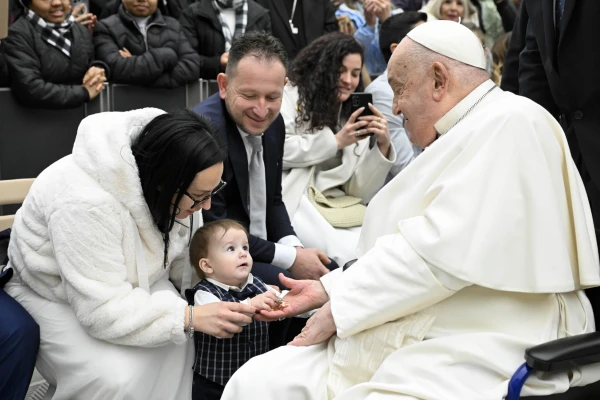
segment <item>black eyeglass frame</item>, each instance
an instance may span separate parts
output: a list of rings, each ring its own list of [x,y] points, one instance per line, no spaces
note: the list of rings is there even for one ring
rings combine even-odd
[[[190,195],[187,190],[183,193],[193,201],[192,209],[197,207],[199,205],[209,200],[210,199],[224,188],[227,184],[227,182],[226,182],[222,180],[221,179],[219,184],[211,193],[199,200]]]

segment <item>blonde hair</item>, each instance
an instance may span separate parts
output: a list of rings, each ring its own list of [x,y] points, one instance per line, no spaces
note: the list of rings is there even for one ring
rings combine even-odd
[[[502,74],[504,61],[508,48],[511,36],[511,32],[508,32],[499,37],[496,41],[492,49],[493,65],[492,76],[492,80],[498,85],[500,85],[501,81]]]
[[[475,26],[479,27],[479,22],[478,13],[476,7],[472,4],[470,0],[460,0],[463,2],[464,10],[463,16],[461,18],[461,23],[469,22],[474,24]],[[434,17],[434,19],[441,20],[441,15],[440,11],[442,4],[447,0],[431,0],[421,9],[425,12]]]
[[[208,257],[209,247],[210,245],[215,239],[216,234],[222,230],[224,235],[229,229],[236,229],[244,231],[247,235],[246,229],[242,225],[235,221],[230,219],[223,219],[206,223],[195,232],[191,241],[189,251],[190,261],[199,279],[205,278],[205,274],[200,268],[199,263],[202,258]]]

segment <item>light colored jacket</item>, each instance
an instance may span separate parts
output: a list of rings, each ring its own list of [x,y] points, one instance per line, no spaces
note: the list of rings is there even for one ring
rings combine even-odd
[[[136,240],[139,230],[151,288],[158,281],[169,279],[169,273],[181,276],[182,268],[190,268],[187,261],[188,228],[176,222],[171,232],[168,258],[172,263],[163,269],[164,241],[153,220],[143,195],[137,166],[131,150],[131,141],[150,120],[165,112],[155,109],[144,109],[121,113],[104,113],[93,115],[83,120],[79,128],[72,153],[47,168],[36,180],[15,219],[9,247],[10,264],[17,272],[21,282],[49,301],[68,303],[82,326],[92,337],[116,344],[152,347],[166,344],[184,342],[184,310],[187,302],[171,291],[165,290],[150,294],[138,286],[138,273],[136,265]],[[182,220],[183,224],[189,226],[189,220]]]
[[[361,198],[366,205],[384,184],[386,177],[396,160],[396,151],[392,143],[390,150],[391,159],[387,159],[380,151],[377,145],[369,150],[369,139],[362,140],[355,145],[347,146],[338,153],[337,142],[331,129],[326,127],[320,130],[310,131],[305,124],[296,125],[298,95],[298,88],[288,83],[284,89],[281,111],[285,124],[286,134],[283,161],[284,178],[282,184],[283,197],[291,220],[297,209],[301,196],[305,194],[309,183],[312,166],[317,166],[314,184],[323,193],[330,196],[345,194]]]

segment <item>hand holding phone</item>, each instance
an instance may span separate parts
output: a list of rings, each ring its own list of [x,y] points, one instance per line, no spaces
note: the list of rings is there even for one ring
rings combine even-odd
[[[351,94],[349,99],[351,107],[351,113],[352,113],[361,108],[365,108],[359,116],[364,116],[373,115],[373,112],[368,105],[373,103],[372,93],[361,93],[363,92],[355,93],[357,92]],[[365,132],[364,134],[357,135],[362,137],[369,136],[373,136],[374,133]]]

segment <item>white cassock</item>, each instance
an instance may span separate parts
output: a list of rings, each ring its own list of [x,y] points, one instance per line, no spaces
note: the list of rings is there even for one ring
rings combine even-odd
[[[338,334],[325,343],[308,347],[283,347],[251,360],[232,377],[221,399],[334,399],[338,400],[413,399],[439,399],[448,400],[501,399],[506,395],[509,378],[524,361],[524,349],[554,339],[595,330],[591,305],[581,289],[600,285],[598,257],[591,215],[586,195],[561,129],[551,115],[529,100],[495,88],[456,126],[452,127],[494,84],[488,80],[473,91],[434,125],[442,136],[374,197],[368,208],[358,250],[361,257],[348,271],[333,271],[321,279],[330,297]],[[570,386],[587,384],[600,378],[598,370],[574,370],[569,380],[567,373],[529,379],[522,395],[541,395],[566,391]]]

